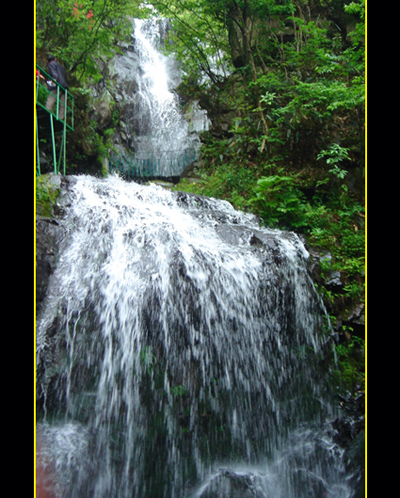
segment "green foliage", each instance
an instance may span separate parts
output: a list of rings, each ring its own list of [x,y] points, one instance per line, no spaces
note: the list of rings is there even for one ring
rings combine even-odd
[[[305,221],[304,215],[306,207],[303,194],[295,187],[295,181],[294,177],[273,175],[268,177],[263,177],[258,180],[254,190],[255,196],[250,198],[248,202],[263,219],[268,225],[273,226],[290,227],[295,228],[304,225]]]
[[[350,149],[344,148],[337,144],[333,144],[329,149],[321,151],[318,155],[316,159],[321,159],[327,156],[326,163],[328,165],[333,165],[333,169],[332,167],[328,172],[332,174],[337,178],[343,180],[349,171],[339,168],[338,164],[344,160],[350,160],[348,153]]]
[[[182,385],[177,385],[170,388],[170,391],[174,398],[180,398],[184,397],[188,395],[188,391],[186,387]]]
[[[363,164],[364,88],[364,0],[358,0],[345,7],[343,1],[293,1],[281,2],[277,0],[205,0],[197,1],[151,1],[163,14],[173,17],[174,26],[170,48],[183,63],[187,93],[202,92],[213,84],[212,106],[229,104],[238,111],[236,126],[229,131],[235,135],[235,144],[253,155],[262,154],[270,159],[279,157],[284,161],[303,165],[315,160],[321,149],[333,143],[343,143],[352,161]],[[242,74],[242,86],[233,88],[223,86],[229,80],[228,71],[232,71],[232,52],[242,50],[242,67],[236,69],[236,74]],[[343,26],[339,27],[335,20],[343,16],[344,10],[359,18],[354,31],[345,38]],[[286,30],[291,33],[289,42],[282,37]]]
[[[47,100],[49,93],[46,88],[45,89],[42,85],[38,85],[37,88],[37,96],[36,98],[37,102],[38,102],[44,106],[46,105]]]
[[[352,391],[356,390],[358,386],[363,386],[365,379],[365,341],[362,339],[354,335],[348,335],[349,336],[348,340],[336,346],[336,351],[338,362],[338,369],[336,373],[337,379],[337,383],[341,385],[342,389]],[[349,334],[352,330],[345,330]]]
[[[219,8],[227,1],[219,0],[212,2],[208,0],[155,0],[146,3],[152,4],[160,14],[170,19],[173,27],[170,33],[167,48],[181,61],[185,79],[189,85],[199,84],[206,75],[207,82],[216,83],[223,80],[228,70],[232,68],[226,55],[229,51],[226,29]]]
[[[70,75],[74,74],[79,81],[82,77],[95,79],[100,77],[98,64],[102,59],[109,58],[115,53],[117,42],[129,34],[130,26],[128,15],[137,12],[139,1],[126,0],[39,0],[36,3],[36,48],[41,52],[52,53],[60,59],[66,67]]]
[[[322,158],[327,157],[326,162],[329,165],[333,164],[334,165],[344,160],[345,159],[350,160],[348,153],[350,149],[344,148],[337,144],[333,144],[329,149],[321,151],[317,158],[318,159]]]
[[[351,199],[347,198],[347,204],[338,209],[334,202],[331,206],[323,205],[314,205],[308,204],[305,214],[306,220],[306,232],[309,236],[311,245],[330,250],[334,256],[344,264],[349,259],[353,261],[348,268],[354,268],[361,267],[360,262],[363,261],[365,249],[364,214],[364,209],[360,204],[352,202]]]
[[[248,192],[252,190],[255,184],[254,171],[249,167],[244,167],[241,163],[227,162],[229,163],[221,162],[215,169],[213,175],[204,174],[202,179],[196,183],[192,183],[182,180],[178,186],[178,189],[197,194],[213,197],[217,197],[231,202],[235,208],[243,210],[247,208],[247,200]]]

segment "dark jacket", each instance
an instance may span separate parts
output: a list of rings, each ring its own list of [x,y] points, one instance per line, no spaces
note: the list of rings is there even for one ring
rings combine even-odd
[[[64,89],[68,88],[67,78],[65,69],[61,64],[54,60],[49,62],[48,67],[50,76],[54,78]]]

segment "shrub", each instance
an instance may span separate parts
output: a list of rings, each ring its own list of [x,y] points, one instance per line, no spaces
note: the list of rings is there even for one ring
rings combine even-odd
[[[295,180],[293,177],[274,175],[273,176],[263,177],[258,180],[254,192],[255,196],[249,199],[248,203],[262,218],[268,225],[288,228],[304,226],[306,206],[303,193],[295,186]]]

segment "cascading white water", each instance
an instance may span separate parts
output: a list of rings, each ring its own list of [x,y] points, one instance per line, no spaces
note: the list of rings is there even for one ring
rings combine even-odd
[[[69,179],[63,193],[64,219],[60,222],[65,232],[57,267],[51,279],[37,327],[37,380],[39,463],[46,473],[54,497],[60,498],[240,498],[305,498],[310,496],[351,497],[338,448],[332,441],[329,420],[333,415],[325,359],[328,354],[325,316],[306,270],[307,253],[297,235],[261,228],[254,216],[235,211],[228,203],[125,182],[113,176],[105,180],[83,177]]]
[[[138,98],[139,102],[138,113],[141,124],[140,128],[144,133],[138,137],[136,142],[137,148],[136,154],[140,157],[146,158],[150,156],[156,158],[162,157],[161,172],[166,176],[172,172],[173,166],[190,144],[188,140],[188,124],[180,112],[177,95],[171,90],[171,77],[168,72],[168,58],[159,51],[160,43],[160,35],[165,29],[166,20],[144,20],[136,19],[135,24],[135,34],[136,44],[135,48],[141,62],[142,76],[138,80],[139,85]],[[164,29],[160,31],[160,22]],[[166,172],[165,168],[172,168]]]
[[[126,130],[131,140],[138,172],[150,171],[152,176],[171,177],[180,175],[185,167],[196,159],[200,143],[197,132],[207,127],[204,113],[196,112],[189,127],[180,107],[179,98],[175,91],[180,81],[180,73],[175,60],[162,53],[162,47],[168,32],[169,23],[168,19],[152,18],[150,19],[135,19],[133,23],[132,48],[124,55],[116,57],[113,64],[116,77],[116,84],[122,86],[123,90],[125,105],[130,102],[129,110],[131,114],[127,120],[129,130]],[[201,115],[204,125],[197,124]]]

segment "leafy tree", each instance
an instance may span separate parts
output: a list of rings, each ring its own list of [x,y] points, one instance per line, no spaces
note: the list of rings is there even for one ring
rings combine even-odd
[[[121,40],[130,33],[131,26],[128,15],[138,11],[139,0],[38,0],[36,4],[37,13],[36,40],[38,50],[54,53],[67,67],[70,74],[74,73],[78,81],[84,77],[99,77],[98,64],[101,59],[108,59],[115,53],[116,47]]]
[[[217,0],[213,3],[208,0],[155,0],[150,2],[160,14],[171,19],[173,28],[171,32],[169,48],[182,62],[183,70],[192,82],[204,82],[204,76],[214,84],[219,84],[225,79],[232,68],[227,58],[229,51],[229,46],[226,34],[226,27],[220,15],[215,15],[215,10],[224,0]]]

